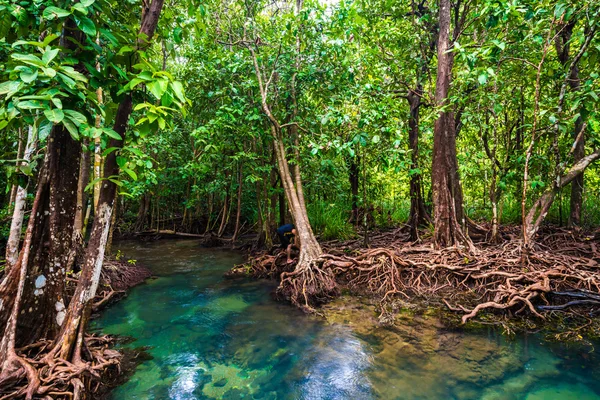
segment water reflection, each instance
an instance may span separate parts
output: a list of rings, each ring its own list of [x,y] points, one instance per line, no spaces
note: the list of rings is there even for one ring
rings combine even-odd
[[[597,353],[558,346],[542,346],[535,337],[509,341],[495,333],[473,334],[443,331],[434,321],[426,318],[405,318],[393,329],[374,328],[376,314],[360,305],[349,305],[347,309],[333,308],[328,313],[329,323],[306,315],[286,305],[275,302],[268,296],[273,286],[265,282],[224,280],[222,274],[233,264],[241,261],[240,255],[226,251],[201,249],[197,241],[165,241],[147,244],[132,242],[119,244],[123,252],[150,267],[159,278],[133,290],[127,298],[110,309],[94,324],[105,332],[132,336],[137,339],[131,346],[148,346],[153,359],[140,365],[131,380],[116,390],[113,399],[472,399],[500,400],[517,399],[598,399],[599,375]]]

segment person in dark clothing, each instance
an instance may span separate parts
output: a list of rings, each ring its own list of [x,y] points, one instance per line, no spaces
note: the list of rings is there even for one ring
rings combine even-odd
[[[293,244],[290,242],[295,239],[297,232],[293,224],[287,224],[281,226],[277,229],[277,233],[279,237],[281,244],[281,249],[286,249],[287,257],[287,263],[294,262],[291,258],[291,251]]]

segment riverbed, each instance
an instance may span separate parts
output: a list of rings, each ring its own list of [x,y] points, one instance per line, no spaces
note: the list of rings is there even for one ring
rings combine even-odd
[[[109,334],[129,336],[135,340],[125,346],[132,348],[143,348],[153,357],[138,366],[131,379],[111,393],[111,399],[454,399],[583,399],[600,399],[600,354],[594,345],[569,345],[544,342],[540,336],[530,335],[508,339],[492,329],[478,332],[448,331],[434,317],[405,315],[391,328],[377,327],[375,311],[356,302],[338,301],[326,309],[325,317],[308,316],[286,304],[274,301],[270,295],[274,287],[272,283],[247,279],[224,279],[223,274],[243,258],[240,254],[227,250],[202,248],[196,240],[170,240],[151,242],[124,241],[115,245],[122,254],[150,268],[157,278],[133,289],[126,298],[104,311],[101,317],[93,322],[93,328]]]

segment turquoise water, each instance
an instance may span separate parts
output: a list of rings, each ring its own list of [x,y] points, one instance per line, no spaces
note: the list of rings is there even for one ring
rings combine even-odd
[[[399,320],[393,330],[373,326],[376,314],[361,305],[345,306],[342,312],[327,311],[328,319],[306,316],[290,306],[275,302],[270,296],[273,286],[265,282],[223,279],[223,273],[242,258],[234,252],[201,248],[197,241],[187,241],[124,242],[117,245],[124,254],[149,267],[158,278],[133,289],[129,296],[104,312],[101,318],[94,321],[94,327],[106,333],[132,336],[135,340],[129,347],[146,347],[153,358],[140,364],[132,378],[112,393],[112,399],[449,399],[600,399],[600,371],[597,352],[590,347],[571,347],[543,344],[534,335],[509,341],[491,331],[479,334],[444,331],[435,320],[426,318],[407,318]]]

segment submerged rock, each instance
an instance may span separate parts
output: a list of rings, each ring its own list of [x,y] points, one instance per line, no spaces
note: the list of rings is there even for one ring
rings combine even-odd
[[[517,352],[507,346],[502,338],[495,340],[483,335],[466,334],[444,330],[439,320],[433,316],[423,315],[416,316],[411,313],[399,313],[393,324],[383,327],[379,325],[375,307],[357,303],[349,299],[340,299],[324,307],[324,315],[330,324],[344,324],[352,328],[356,336],[367,342],[376,355],[373,359],[373,368],[367,374],[374,387],[378,389],[377,396],[383,398],[447,398],[474,399],[480,397],[482,389],[522,369],[522,363]]]

